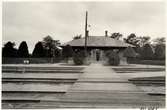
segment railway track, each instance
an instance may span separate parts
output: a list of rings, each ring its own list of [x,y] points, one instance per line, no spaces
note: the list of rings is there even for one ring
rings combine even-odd
[[[83,67],[39,67],[15,66],[2,66],[2,108],[6,109],[20,108],[25,104],[31,103],[33,105],[37,104],[47,99],[54,100],[59,100],[59,98],[63,96],[72,85],[76,82],[79,77],[83,72]],[[22,108],[32,108],[30,107],[27,106]]]

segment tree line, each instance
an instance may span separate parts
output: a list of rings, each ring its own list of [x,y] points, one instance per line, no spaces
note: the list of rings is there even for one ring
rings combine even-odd
[[[158,38],[154,39],[151,41],[149,36],[145,36],[141,37],[142,36],[137,36],[133,33],[131,34],[126,38],[124,38],[124,41],[127,43],[131,44],[135,46],[134,49],[136,53],[136,57],[140,59],[147,60],[157,59],[158,60],[164,60],[165,58],[165,47],[166,49],[165,41],[165,37]]]
[[[2,57],[10,57],[25,58],[29,57],[38,58],[45,57],[49,58],[54,57],[59,57],[63,56],[65,58],[69,56],[71,56],[71,52],[66,51],[71,49],[72,48],[68,46],[63,49],[63,51],[62,52],[59,48],[58,50],[58,46],[60,46],[60,42],[59,40],[55,40],[50,36],[49,35],[45,37],[44,36],[43,40],[36,43],[34,48],[32,54],[29,53],[28,48],[26,41],[22,41],[20,44],[18,49],[15,48],[15,43],[10,41],[6,43],[2,49]],[[149,60],[154,59],[165,59],[165,38],[163,37],[154,39],[151,43],[151,41],[149,36],[137,36],[133,33],[122,40],[125,42],[134,45],[135,47],[133,48],[134,52],[132,52],[132,49],[130,49],[130,52],[125,52],[128,53],[126,56],[132,56],[141,59]],[[122,37],[122,34],[118,32],[119,33],[113,33],[108,37],[118,40]],[[73,38],[74,39],[79,39],[83,37],[80,35],[78,35]],[[134,53],[135,51],[135,54],[130,54],[133,53]]]
[[[134,33],[132,33],[125,38],[123,38],[123,41],[129,44],[131,44],[135,46],[135,47],[130,49],[130,53],[129,50],[129,48],[127,49],[128,51],[126,55],[127,56],[134,57],[139,59],[148,60],[157,59],[161,60],[162,58],[164,61],[165,57],[165,46],[166,48],[165,41],[165,37],[163,37],[157,38],[153,40],[152,41],[150,36],[138,36]],[[109,37],[117,40],[121,40],[121,39],[123,36],[124,35],[118,32],[113,32],[115,33],[110,33],[112,34],[107,37]],[[78,39],[82,38],[82,35],[77,35],[73,37],[74,41],[76,39]],[[131,54],[133,53],[135,52],[135,54]],[[131,51],[133,50],[134,52]]]
[[[26,41],[22,41],[19,46],[17,50],[15,47],[15,43],[10,41],[6,43],[2,49],[2,57],[20,58],[26,58],[31,57],[35,58],[48,57],[60,57],[61,55],[60,49],[58,49],[58,46],[60,46],[60,44],[59,40],[55,40],[50,36],[49,35],[44,38],[43,37],[43,41],[40,41],[36,43],[34,48],[32,54],[29,53],[28,48]]]

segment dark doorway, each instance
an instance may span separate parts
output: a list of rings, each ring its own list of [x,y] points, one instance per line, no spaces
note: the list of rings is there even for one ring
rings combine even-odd
[[[100,59],[100,51],[98,50],[96,50],[96,61],[99,61]]]

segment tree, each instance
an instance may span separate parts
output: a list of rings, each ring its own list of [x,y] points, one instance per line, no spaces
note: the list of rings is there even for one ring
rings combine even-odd
[[[159,59],[160,60],[165,59],[165,46],[161,45],[156,45],[155,50],[155,51],[154,55],[155,59]]]
[[[42,42],[37,42],[34,49],[32,53],[32,56],[36,58],[45,57],[46,57],[46,52],[44,48],[43,47]]]
[[[153,40],[153,43],[156,45],[165,45],[166,39],[165,41],[165,37],[160,37],[162,38],[157,38]]]
[[[148,36],[143,36],[141,37],[137,37],[138,41],[139,39],[138,44],[141,48],[142,47],[146,44],[150,44],[149,39],[150,41],[150,37]]]
[[[136,35],[133,33],[132,33],[126,38],[124,38],[124,40],[125,42],[133,45],[138,46],[139,39],[137,39]]]
[[[13,41],[13,43],[9,41],[9,43],[8,41],[5,45],[4,43],[4,47],[2,49],[2,57],[17,57],[17,49],[14,48],[15,44]]]
[[[47,51],[47,56],[50,57],[54,57],[55,55],[55,49],[57,49],[56,45],[57,46],[61,45],[60,44],[59,40],[53,40],[53,38],[52,37],[48,35],[49,36],[46,36],[43,40],[44,46]]]
[[[155,45],[155,54],[154,55],[155,59],[160,59],[158,60],[162,59],[165,59],[165,50],[166,46],[165,43],[166,45],[165,37],[160,37],[162,38],[157,38],[153,40],[153,45]]]
[[[146,44],[150,44],[149,39],[150,41],[150,37],[148,36],[144,36],[138,37],[133,33],[131,34],[126,38],[124,38],[124,41],[127,43],[132,44],[132,45],[141,47],[145,45]]]
[[[81,33],[80,35],[77,35],[73,37],[74,41],[76,39],[81,39],[82,37]]]
[[[122,36],[122,33],[121,35],[118,31],[118,33],[111,33],[113,34],[109,37],[119,40]]]
[[[67,62],[68,60],[68,58],[73,56],[73,50],[71,46],[70,45],[66,45],[63,49],[63,53],[62,51],[63,56],[66,60]]]
[[[19,47],[18,52],[18,57],[22,58],[26,58],[29,57],[28,47],[26,42],[24,41],[22,41]]]
[[[143,59],[147,60],[151,60],[153,58],[154,54],[154,52],[152,46],[149,44],[145,44],[142,49],[142,54],[141,54]]]
[[[43,40],[44,46],[47,51],[47,57],[53,57],[52,54],[52,49],[56,47],[55,46],[53,43],[53,40],[51,36],[47,35],[49,36],[44,37]]]

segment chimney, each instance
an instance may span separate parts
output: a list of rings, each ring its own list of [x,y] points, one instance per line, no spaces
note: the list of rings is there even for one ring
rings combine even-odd
[[[108,37],[108,31],[106,29],[105,33],[105,37]]]

